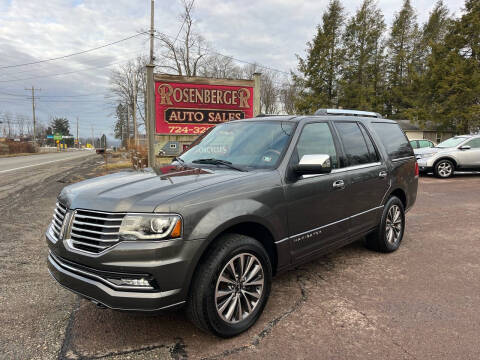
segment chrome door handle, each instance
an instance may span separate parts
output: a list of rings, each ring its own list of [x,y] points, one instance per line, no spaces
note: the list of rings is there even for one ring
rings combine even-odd
[[[384,178],[388,175],[387,171],[380,171],[379,176],[379,177]]]
[[[336,189],[343,189],[345,188],[345,184],[343,180],[338,180],[333,183],[333,188]]]

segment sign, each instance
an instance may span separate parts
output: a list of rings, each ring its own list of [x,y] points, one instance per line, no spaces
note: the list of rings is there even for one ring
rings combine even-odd
[[[55,139],[53,140],[62,140],[62,134],[56,133],[53,138]]]
[[[171,75],[155,75],[156,134],[186,135],[197,135],[201,134],[211,127],[223,122],[253,117],[254,87],[254,80],[235,80],[177,76]]]
[[[51,134],[47,135],[47,139],[53,139],[54,137],[54,135],[49,135]]]
[[[61,137],[63,138],[61,139],[69,139],[74,137],[70,135],[66,136],[65,135]]]

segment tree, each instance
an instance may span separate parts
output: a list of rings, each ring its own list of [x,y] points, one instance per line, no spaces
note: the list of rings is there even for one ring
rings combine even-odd
[[[295,114],[296,110],[295,103],[299,95],[299,90],[297,84],[294,82],[285,82],[282,86],[279,92],[279,100],[282,107],[283,112],[290,114]]]
[[[467,133],[479,130],[480,124],[480,0],[467,0],[465,4],[465,12],[460,19],[455,20],[448,26],[448,30],[444,40],[432,46],[432,51],[427,60],[427,71],[422,79],[415,83],[422,94],[416,107],[410,111],[410,118],[417,116],[421,123],[431,121],[442,127],[451,127],[462,133]]]
[[[343,8],[338,0],[331,0],[327,9],[322,16],[322,25],[317,26],[317,32],[312,42],[307,42],[307,54],[305,59],[297,56],[299,62],[298,67],[299,74],[294,74],[294,80],[298,86],[302,89],[296,103],[297,110],[302,113],[312,113],[317,109],[323,107],[334,107],[338,105],[337,90],[338,92],[338,81],[343,59],[343,49],[341,45],[342,33],[344,21]]]
[[[115,123],[114,134],[115,138],[122,140],[122,146],[125,147],[127,146],[127,142],[129,138],[129,130],[127,126],[128,122],[127,121],[127,106],[121,103],[117,105],[115,117],[117,119]]]
[[[56,117],[51,120],[50,126],[54,134],[60,134],[64,136],[73,136],[70,132],[70,127],[68,119]],[[71,139],[66,139],[62,141],[68,145],[68,146],[72,146],[74,142],[74,138],[69,138]]]
[[[343,38],[343,43],[345,58],[342,69],[341,82],[341,92],[340,103],[342,107],[363,110],[382,112],[383,108],[384,64],[384,46],[382,38],[385,27],[382,11],[376,7],[374,0],[364,0],[361,6],[357,11],[355,15],[350,18],[347,24]]]
[[[395,15],[387,44],[389,56],[387,60],[388,72],[388,81],[387,114],[393,117],[398,118],[403,116],[402,111],[412,106],[411,101],[415,95],[410,92],[410,86],[416,71],[420,68],[421,60],[421,51],[420,33],[416,18],[416,14],[410,3],[410,0],[405,0],[399,13]]]
[[[188,76],[197,76],[199,70],[201,65],[201,61],[205,58],[207,53],[205,41],[202,36],[197,33],[194,28],[193,9],[195,0],[182,0],[183,12],[180,17],[182,25],[177,37],[173,38],[165,34],[160,33],[157,38],[160,40],[162,50],[160,53],[162,60],[157,66],[179,75]]]

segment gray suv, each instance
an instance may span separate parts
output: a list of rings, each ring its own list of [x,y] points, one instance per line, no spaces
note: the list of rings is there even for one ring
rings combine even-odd
[[[405,212],[415,204],[418,182],[418,169],[412,147],[396,122],[384,119],[375,113],[340,110],[320,110],[313,116],[285,116],[263,117],[234,121],[218,125],[170,165],[153,171],[116,173],[67,186],[60,193],[52,221],[46,234],[49,249],[48,267],[51,274],[61,285],[101,306],[113,309],[152,312],[186,305],[187,315],[198,327],[222,337],[230,337],[249,329],[261,315],[269,296],[273,276],[364,237],[369,248],[384,252],[393,252],[400,246],[405,228]]]
[[[444,178],[448,178],[454,175],[454,171],[480,171],[480,135],[463,135],[453,137],[443,142],[432,148],[418,149],[414,150],[419,165],[420,173],[424,173],[433,172],[437,177]]]

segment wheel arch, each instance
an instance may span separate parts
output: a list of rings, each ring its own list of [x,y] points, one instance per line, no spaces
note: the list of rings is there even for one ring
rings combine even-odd
[[[386,203],[390,197],[395,196],[400,199],[404,207],[404,209],[407,209],[407,206],[408,202],[406,193],[402,188],[398,187],[398,188],[393,189],[390,193],[388,197],[386,197],[385,202]]]
[[[199,266],[202,262],[209,254],[210,249],[214,246],[216,241],[224,234],[230,233],[234,233],[252,237],[261,243],[267,252],[272,266],[272,275],[276,274],[278,262],[278,254],[273,233],[269,226],[260,219],[250,216],[240,216],[221,225],[211,232],[210,236],[205,240],[201,250],[194,260],[189,272],[185,289],[188,293],[190,290],[192,281]]]
[[[434,170],[436,166],[440,161],[444,160],[448,160],[452,162],[455,168],[459,165],[458,164],[456,160],[452,157],[448,156],[443,156],[438,159],[437,158],[433,164],[433,166]]]

